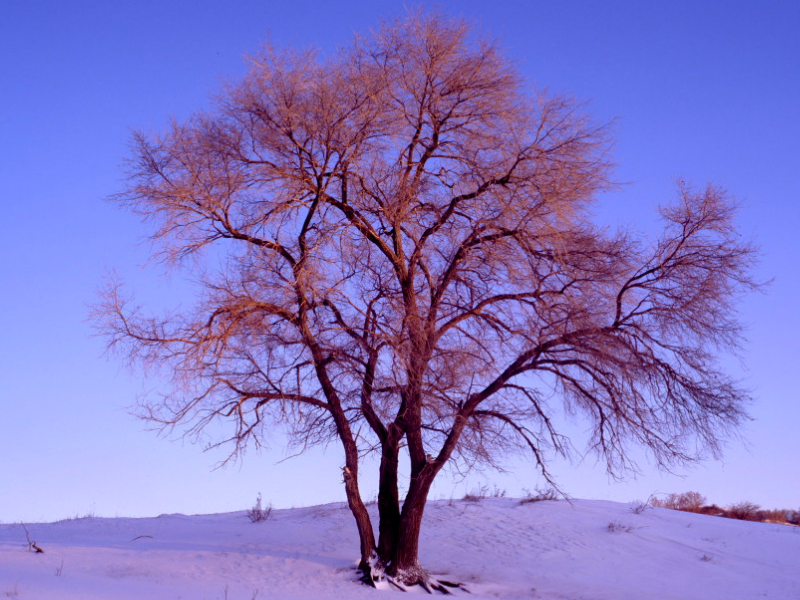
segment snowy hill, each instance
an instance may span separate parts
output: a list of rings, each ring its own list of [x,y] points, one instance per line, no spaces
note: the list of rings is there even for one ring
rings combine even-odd
[[[800,599],[800,527],[748,522],[649,508],[637,515],[631,505],[602,501],[550,501],[525,504],[504,497],[475,501],[430,502],[426,510],[421,552],[422,565],[435,574],[467,583],[471,598],[526,598],[572,600]],[[244,512],[194,516],[172,515],[141,519],[87,518],[27,526],[30,536],[46,553],[29,553],[25,532],[19,524],[0,525],[0,599],[39,600],[159,600],[163,599],[216,600],[319,599],[408,597],[400,592],[376,591],[354,582],[353,568],[358,548],[354,522],[344,503],[288,510],[275,510],[265,523],[250,523]]]

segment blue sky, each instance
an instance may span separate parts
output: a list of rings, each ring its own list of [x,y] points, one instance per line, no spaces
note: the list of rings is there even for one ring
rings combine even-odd
[[[103,356],[103,341],[93,337],[87,310],[107,268],[113,268],[142,299],[157,307],[179,303],[186,289],[178,278],[162,278],[157,268],[146,268],[145,227],[103,199],[121,188],[121,169],[130,129],[161,129],[172,115],[180,119],[203,107],[220,82],[244,73],[243,54],[256,51],[267,36],[277,45],[317,46],[328,53],[385,17],[403,13],[402,2],[233,1],[147,2],[3,2],[0,18],[0,198],[4,226],[0,241],[0,521],[54,519],[88,513],[131,516],[237,510],[251,506],[258,492],[278,507],[342,500],[337,447],[287,461],[279,436],[269,451],[249,452],[239,465],[211,471],[224,455],[196,445],[157,437],[126,411],[139,395],[158,386]],[[743,431],[747,443],[732,441],[723,462],[710,462],[677,476],[658,475],[643,461],[643,474],[636,480],[614,484],[593,461],[555,467],[564,489],[576,497],[628,501],[659,492],[697,490],[719,505],[747,499],[769,507],[800,507],[800,479],[796,478],[800,405],[796,384],[800,316],[800,242],[800,3],[793,1],[556,2],[552,1],[438,2],[445,12],[470,18],[481,31],[498,38],[531,84],[588,101],[587,109],[598,122],[614,119],[616,178],[627,185],[597,203],[598,220],[652,231],[655,206],[670,199],[677,176],[700,185],[710,181],[726,186],[743,204],[741,230],[761,246],[760,280],[775,279],[765,293],[746,298],[740,308],[749,341],[743,360],[726,362],[754,391],[753,420]],[[448,497],[488,482],[516,494],[539,483],[533,465],[515,459],[504,476],[475,473],[465,481],[441,481],[433,494]],[[579,446],[581,424],[570,425]]]

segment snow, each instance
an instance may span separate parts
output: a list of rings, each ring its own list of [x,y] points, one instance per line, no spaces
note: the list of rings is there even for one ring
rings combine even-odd
[[[603,501],[548,501],[525,504],[506,498],[487,498],[478,502],[442,501],[428,503],[422,533],[421,562],[434,576],[466,583],[471,594],[455,593],[470,598],[531,598],[551,600],[583,600],[800,599],[800,527],[764,523],[754,523],[652,508],[636,514],[632,505]],[[266,522],[251,523],[244,512],[197,516],[169,515],[140,519],[81,518],[46,524],[27,524],[31,539],[44,549],[45,554],[30,553],[24,529],[18,524],[0,525],[0,598],[47,600],[152,599],[221,600],[407,598],[401,591],[372,590],[356,582],[357,536],[352,517],[344,503],[274,511]]]

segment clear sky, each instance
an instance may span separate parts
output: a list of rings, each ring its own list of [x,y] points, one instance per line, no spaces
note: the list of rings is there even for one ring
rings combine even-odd
[[[156,307],[175,305],[185,293],[179,279],[161,279],[158,269],[144,268],[148,247],[139,243],[147,231],[135,218],[103,200],[119,188],[129,129],[161,129],[171,115],[182,118],[203,107],[221,80],[244,73],[243,54],[255,51],[268,35],[276,45],[316,46],[329,53],[384,17],[402,14],[402,2],[341,0],[117,2],[7,1],[0,8],[0,280],[0,521],[47,520],[86,514],[130,516],[239,510],[250,507],[259,491],[278,508],[344,500],[336,446],[287,461],[279,440],[267,451],[248,453],[240,465],[211,471],[224,454],[156,436],[126,412],[138,395],[157,386],[103,356],[103,340],[93,338],[87,310],[107,268],[115,268],[131,290]],[[447,13],[465,16],[503,45],[532,84],[588,101],[588,110],[598,122],[615,119],[617,178],[627,186],[600,199],[596,212],[600,220],[652,231],[655,205],[670,200],[676,176],[703,186],[708,181],[725,185],[743,204],[741,230],[762,247],[758,277],[775,280],[765,293],[749,297],[740,306],[749,341],[743,361],[730,360],[730,369],[754,390],[753,420],[743,431],[747,443],[732,442],[723,462],[710,462],[677,476],[660,476],[642,461],[642,475],[635,481],[612,483],[593,461],[555,466],[563,488],[575,497],[629,501],[658,492],[697,490],[719,505],[747,499],[771,508],[799,507],[800,403],[797,386],[800,327],[800,3],[791,0],[760,2],[695,0],[666,2],[454,0],[437,3]],[[465,481],[441,481],[433,496],[459,496],[481,483],[496,484],[514,496],[539,484],[532,464],[514,460],[504,476],[474,473]],[[372,496],[375,482],[365,479],[365,496]],[[580,446],[580,423],[572,426]]]

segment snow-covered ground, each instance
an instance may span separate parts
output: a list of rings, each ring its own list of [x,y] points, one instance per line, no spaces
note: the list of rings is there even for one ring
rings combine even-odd
[[[426,510],[421,549],[422,564],[434,574],[467,583],[471,598],[526,598],[574,600],[800,599],[800,527],[753,523],[651,508],[637,515],[631,505],[602,501],[548,501],[521,505],[513,499],[491,498],[479,502],[441,501],[430,503]],[[87,518],[27,526],[30,536],[46,553],[30,553],[25,532],[19,524],[0,525],[0,599],[41,600],[156,600],[165,599],[212,600],[323,599],[408,597],[399,591],[376,591],[355,582],[353,569],[358,547],[353,520],[344,504],[274,511],[268,521],[251,524],[244,512],[197,516],[171,515],[140,519]]]

